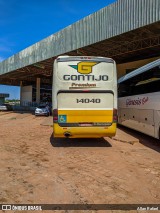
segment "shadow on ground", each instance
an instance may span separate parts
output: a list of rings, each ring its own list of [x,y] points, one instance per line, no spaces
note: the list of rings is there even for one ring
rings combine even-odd
[[[53,133],[50,138],[50,142],[53,147],[112,147],[110,143],[106,140],[103,138],[53,138]]]
[[[118,128],[123,131],[138,139],[140,143],[158,152],[160,152],[160,140],[147,135],[139,132],[135,130],[133,130],[129,128],[119,125],[118,124]]]

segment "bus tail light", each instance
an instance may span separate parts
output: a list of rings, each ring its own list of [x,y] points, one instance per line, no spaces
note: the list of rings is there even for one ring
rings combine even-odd
[[[53,112],[53,122],[56,123],[58,122],[58,109],[54,109]]]
[[[117,120],[117,109],[113,109],[113,122],[115,122],[116,124]]]

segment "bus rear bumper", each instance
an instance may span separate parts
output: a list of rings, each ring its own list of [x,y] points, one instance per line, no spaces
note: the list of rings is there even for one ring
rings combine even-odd
[[[61,127],[56,123],[54,124],[53,125],[53,134],[55,138],[63,138],[67,137],[72,138],[96,138],[107,137],[111,137],[115,136],[116,132],[116,123],[112,123],[112,125],[111,126],[103,127]]]

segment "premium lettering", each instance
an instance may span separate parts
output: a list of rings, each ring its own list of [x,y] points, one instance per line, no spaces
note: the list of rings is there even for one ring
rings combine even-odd
[[[82,84],[72,83],[72,85],[70,86],[75,87],[96,87],[96,84],[88,84],[90,83]]]

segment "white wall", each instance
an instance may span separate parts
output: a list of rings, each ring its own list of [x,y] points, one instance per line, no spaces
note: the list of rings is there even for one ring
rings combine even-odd
[[[28,86],[22,86],[21,89],[21,101],[24,102],[32,102],[32,85]]]

